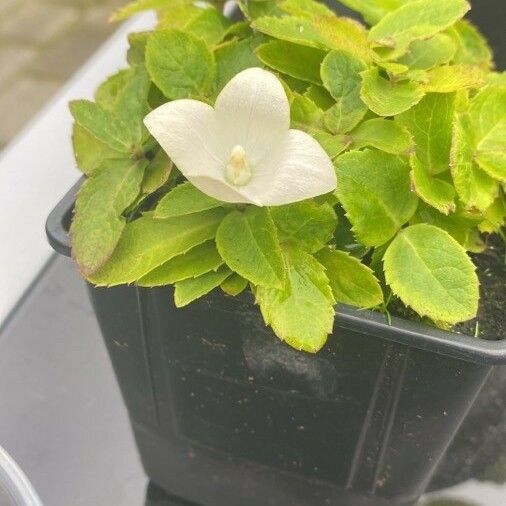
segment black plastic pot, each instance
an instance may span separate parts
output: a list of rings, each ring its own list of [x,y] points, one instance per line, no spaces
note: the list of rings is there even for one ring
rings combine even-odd
[[[439,461],[467,413],[493,365],[506,363],[506,341],[485,341],[441,331],[396,318],[390,327],[379,314],[339,306],[334,331],[324,349],[316,356],[295,351],[279,341],[265,325],[249,294],[232,299],[217,290],[183,310],[174,308],[171,288],[148,289],[131,286],[96,288],[89,286],[89,292],[128,410],[146,472],[152,480],[170,493],[206,506],[299,506],[412,505],[423,493]],[[48,240],[57,252],[69,256],[70,250],[67,232],[76,190],[75,186],[52,212],[47,223]]]

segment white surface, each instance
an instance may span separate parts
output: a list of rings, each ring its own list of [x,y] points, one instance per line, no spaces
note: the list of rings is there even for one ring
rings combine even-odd
[[[72,121],[67,106],[69,100],[77,98],[91,98],[96,87],[103,79],[125,65],[125,57],[127,45],[126,35],[130,32],[148,29],[154,24],[154,16],[147,12],[122,25],[115,33],[43,109],[0,155],[0,326],[51,255],[51,249],[47,243],[44,230],[46,217],[58,201],[79,177],[73,157],[70,138]],[[8,117],[1,120],[8,121]]]

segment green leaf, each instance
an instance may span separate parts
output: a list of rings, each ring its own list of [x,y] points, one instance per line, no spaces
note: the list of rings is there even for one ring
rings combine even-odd
[[[161,148],[154,158],[149,164],[146,169],[142,185],[142,193],[146,195],[152,194],[166,183],[172,171],[173,165],[171,161],[163,150]]]
[[[252,24],[252,27],[260,32],[280,40],[315,48],[325,49],[329,48],[329,42],[324,39],[318,32],[310,21],[306,19],[292,16],[278,17],[266,16],[255,20]]]
[[[118,9],[111,17],[112,20],[117,21],[125,19],[139,12],[147,10],[156,9],[160,9],[179,4],[183,3],[187,3],[186,0],[135,0]]]
[[[212,271],[195,278],[190,278],[176,283],[175,286],[174,298],[176,307],[183,307],[189,304],[195,300],[207,294],[224,282],[232,273],[227,267],[223,266],[216,272]]]
[[[453,39],[457,47],[453,60],[454,63],[458,63],[479,66],[485,69],[490,69],[493,65],[493,54],[486,40],[475,26],[467,20],[460,20],[454,25],[447,32]]]
[[[428,0],[414,0],[385,15],[369,32],[369,40],[373,45],[399,49],[407,49],[410,43],[415,40],[426,39],[444,30],[454,24],[457,20],[461,19],[470,8],[468,2],[464,0]]]
[[[319,351],[325,343],[328,335],[332,332],[335,312],[333,307],[334,299],[324,267],[306,252],[289,249],[285,256],[288,272],[288,282],[286,288],[278,289],[259,286],[256,290],[256,297],[266,324],[271,325],[277,336],[291,346],[297,349],[313,353]]]
[[[275,225],[267,208],[249,207],[243,212],[235,211],[229,214],[222,222],[216,234],[216,242],[218,250],[225,262],[232,270],[256,285],[282,288],[285,276],[285,269]]]
[[[385,152],[395,154],[400,154],[405,153],[413,147],[413,139],[408,130],[394,121],[381,118],[373,118],[362,123],[349,134],[352,140],[352,149],[360,149],[367,146],[374,147]]]
[[[483,85],[483,70],[478,67],[460,64],[458,65],[448,65],[437,67],[427,71],[427,76],[428,82],[423,84],[423,89],[428,93],[449,93],[466,88],[475,88]]]
[[[457,49],[456,43],[450,36],[443,33],[435,35],[429,39],[425,40],[416,40],[411,43],[406,54],[397,61],[413,70],[426,70],[450,62],[454,56]]]
[[[361,98],[366,105],[374,112],[380,116],[393,116],[402,113],[418,103],[424,97],[425,93],[420,84],[412,82],[397,82],[388,80],[380,76],[378,68],[372,68],[361,73],[362,79]]]
[[[137,284],[140,286],[159,286],[171,284],[190,278],[196,278],[208,272],[217,270],[224,263],[218,252],[214,241],[208,241],[193,248],[186,253],[177,256],[153,270],[138,280]]]
[[[428,204],[432,206],[440,212],[446,215],[455,211],[455,204],[454,199],[456,195],[454,187],[450,184],[434,177],[427,171],[423,165],[414,154],[409,161],[412,169],[411,174],[411,180],[413,188],[417,195]]]
[[[506,119],[498,122],[490,132],[478,143],[477,148],[476,160],[481,168],[492,177],[502,182],[506,182]]]
[[[205,194],[199,190],[188,181],[177,186],[164,196],[157,205],[154,215],[156,219],[162,219],[171,218],[188,215],[219,207],[223,205],[223,203]]]
[[[157,27],[157,30],[177,29],[178,30],[185,31],[185,27],[202,13],[202,8],[193,3],[179,4],[177,4],[171,8],[165,9],[158,14],[159,20]]]
[[[319,250],[333,237],[333,233],[337,223],[336,215],[332,207],[328,204],[319,205],[315,201],[307,200],[286,205],[271,208],[270,212],[278,230],[279,239],[282,244],[287,243],[299,248],[305,249],[311,253]]]
[[[333,105],[335,104],[335,100],[333,98],[323,86],[317,86],[311,83],[304,93],[304,95],[317,105],[320,109],[325,110],[329,109]]]
[[[396,116],[395,121],[407,128],[414,137],[417,156],[424,167],[430,174],[436,174],[447,171],[449,167],[449,160],[452,135],[453,120],[455,108],[455,94],[428,94],[415,106],[400,115]]]
[[[256,51],[258,57],[264,64],[273,69],[293,77],[299,79],[317,84],[321,84],[320,75],[320,67],[326,53],[322,50],[278,40],[273,40],[258,47]]]
[[[112,149],[106,144],[100,141],[87,130],[78,124],[74,122],[72,133],[72,144],[76,162],[80,170],[86,175],[90,175],[102,164],[104,160],[111,159],[117,159],[126,156],[125,153]]]
[[[336,134],[338,135],[331,134],[322,130],[313,129],[308,133],[317,140],[326,152],[331,159],[335,158],[344,151],[348,148],[351,143],[351,139],[349,136]]]
[[[432,225],[418,224],[402,230],[389,246],[384,257],[384,267],[386,280],[394,292],[406,305],[411,307],[421,316],[427,316],[433,320],[452,324],[473,318],[477,312],[479,295],[478,281],[473,264],[462,247],[446,232]]]
[[[111,256],[125,227],[126,222],[122,215],[123,211],[133,202],[139,193],[146,163],[125,159],[105,161],[94,176],[86,180],[79,192],[75,206],[75,211],[70,231],[72,246],[72,253],[82,273],[87,276],[97,271]]]
[[[215,54],[217,67],[215,89],[215,95],[217,95],[229,80],[233,78],[238,73],[248,68],[257,67],[261,67],[261,63],[258,59],[255,53],[255,48],[260,44],[260,37],[250,37],[240,41],[233,41],[218,48]]]
[[[129,48],[127,52],[127,62],[131,65],[144,64],[145,60],[145,53],[147,41],[152,32],[149,31],[130,33],[128,36]]]
[[[103,108],[113,112],[114,110],[115,103],[119,93],[126,86],[131,74],[130,69],[122,69],[105,80],[97,89],[94,97],[97,104]]]
[[[410,0],[337,0],[342,4],[355,11],[361,14],[367,23],[373,25],[379,22],[385,15],[401,6],[401,5]]]
[[[484,232],[493,233],[499,231],[506,223],[506,197],[502,192],[494,202],[487,210],[485,214],[484,219],[479,225],[479,231]]]
[[[453,180],[458,196],[468,208],[474,208],[484,211],[489,207],[497,196],[498,188],[496,181],[478,167],[474,161],[474,147],[472,133],[473,127],[479,127],[479,125],[472,125],[469,115],[458,115],[455,120],[452,146],[451,151],[450,161]]]
[[[321,264],[325,267],[336,302],[347,304],[363,308],[368,308],[380,305],[383,301],[383,294],[379,283],[372,270],[368,267],[360,262],[360,260],[349,255],[349,253],[329,248],[325,248],[318,252],[316,257]]]
[[[344,51],[332,51],[324,58],[321,68],[321,78],[325,87],[336,101],[336,104],[326,111],[325,118],[326,127],[335,133],[344,133],[350,130],[360,122],[367,111],[367,107],[360,98],[361,79],[360,74],[366,67],[363,61]]]
[[[70,109],[76,123],[85,129],[97,139],[111,148],[122,153],[128,153],[132,151],[133,145],[128,128],[111,112],[105,109],[93,102],[85,100],[78,100],[70,102]]]
[[[156,220],[149,214],[127,224],[113,254],[107,263],[97,272],[87,278],[93,283],[100,286],[111,286],[135,282],[157,267],[177,256],[183,254],[202,243],[214,238],[219,224],[227,212],[223,209],[219,208],[203,212],[166,220]]]
[[[291,126],[294,128],[298,128],[303,130],[307,130],[311,128],[323,128],[324,115],[323,111],[316,106],[310,99],[305,96],[294,93],[291,102],[290,114],[291,118]]]
[[[348,218],[353,226],[353,230],[360,242],[367,246],[380,246],[392,238],[395,234],[413,215],[416,210],[418,199],[410,190],[409,167],[403,160],[395,156],[374,150],[346,152],[335,160],[335,165],[337,177],[337,186],[336,193],[346,212]]]
[[[152,80],[164,94],[167,98],[174,99],[186,98],[191,96],[204,94],[215,78],[216,66],[213,55],[206,46],[205,42],[191,34],[175,30],[161,30],[153,33],[148,40],[146,51],[146,65]]]
[[[213,46],[219,43],[224,37],[227,29],[231,26],[232,22],[217,10],[214,8],[205,8],[199,10],[201,11],[197,16],[190,20],[188,24],[184,27],[184,31],[192,34],[204,40],[208,45]]]
[[[232,296],[236,296],[243,292],[248,286],[248,281],[237,274],[233,272],[233,274],[223,281],[220,286],[223,291],[227,294]]]

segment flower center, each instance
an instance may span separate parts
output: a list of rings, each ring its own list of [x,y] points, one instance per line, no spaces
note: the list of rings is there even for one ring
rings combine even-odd
[[[232,148],[228,162],[225,171],[225,175],[228,182],[236,186],[244,186],[251,180],[252,174],[251,169],[246,159],[246,154],[244,149],[241,145],[237,145]]]

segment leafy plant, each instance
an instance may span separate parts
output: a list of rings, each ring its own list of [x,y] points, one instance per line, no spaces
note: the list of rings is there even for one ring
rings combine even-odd
[[[267,324],[289,345],[312,353],[320,350],[332,329],[336,302],[385,311],[392,296],[444,328],[476,316],[479,296],[477,275],[467,252],[483,250],[480,233],[500,233],[506,214],[506,77],[493,71],[492,53],[483,37],[469,21],[462,19],[470,7],[466,0],[340,0],[363,17],[370,27],[338,15],[314,0],[272,0],[239,2],[244,19],[233,23],[221,14],[222,3],[196,4],[187,0],[136,0],[114,14],[118,20],[152,7],[158,11],[159,23],[154,31],[130,35],[129,67],[112,76],[98,88],[94,101],[80,100],[70,103],[74,120],[73,143],[78,166],[87,177],[79,193],[71,229],[73,256],[87,280],[102,287],[134,282],[141,286],[175,285],[175,304],[182,307],[218,287],[233,297],[250,287]],[[170,101],[191,98],[212,106],[229,81],[247,68],[262,67],[280,78],[290,105],[290,126],[311,135],[332,159],[338,184],[334,192],[276,206],[276,199],[232,200],[201,192],[206,184],[183,177],[184,167],[175,165],[144,125],[145,115]],[[245,168],[244,152],[232,153],[232,171]],[[183,139],[190,134],[181,126],[174,132]],[[296,180],[302,194],[306,182]],[[268,203],[265,208],[248,202]]]

